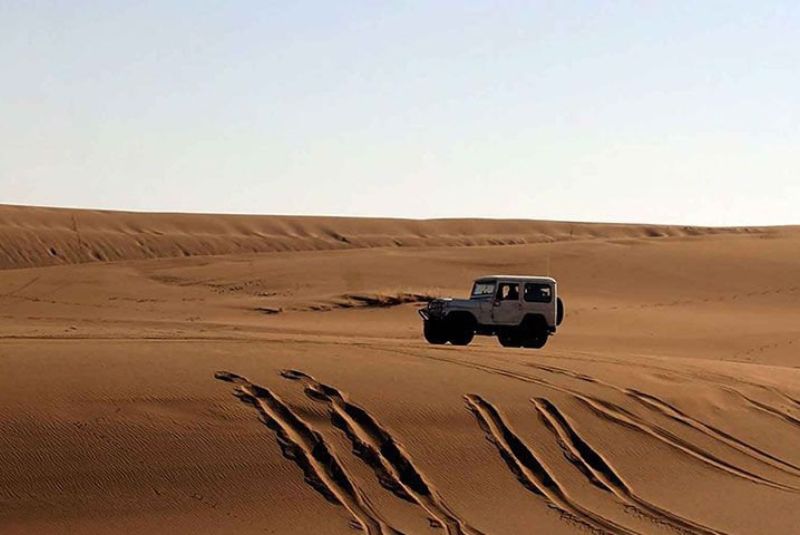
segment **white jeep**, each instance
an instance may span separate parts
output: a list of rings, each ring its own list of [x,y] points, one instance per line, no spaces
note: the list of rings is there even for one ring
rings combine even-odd
[[[423,332],[426,340],[432,344],[443,344],[449,341],[452,345],[468,345],[475,335],[496,335],[501,345],[508,347],[542,348],[549,336],[555,333],[564,316],[564,304],[557,294],[556,280],[548,277],[494,275],[479,278],[474,283],[470,299],[459,299],[445,298],[432,300],[419,312],[424,322]]]

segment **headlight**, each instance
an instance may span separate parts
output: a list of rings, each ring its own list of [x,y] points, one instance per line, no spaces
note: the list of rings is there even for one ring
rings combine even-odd
[[[431,317],[436,317],[440,316],[444,308],[444,302],[440,300],[432,300],[427,305],[427,310]]]

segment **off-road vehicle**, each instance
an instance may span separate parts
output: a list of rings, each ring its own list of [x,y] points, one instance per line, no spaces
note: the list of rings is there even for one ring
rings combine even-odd
[[[470,299],[443,298],[430,301],[419,313],[424,322],[423,331],[425,339],[432,344],[468,345],[475,335],[496,335],[501,345],[508,347],[542,348],[549,336],[555,333],[564,316],[564,304],[558,296],[556,281],[551,277],[493,275],[479,278],[474,282]]]

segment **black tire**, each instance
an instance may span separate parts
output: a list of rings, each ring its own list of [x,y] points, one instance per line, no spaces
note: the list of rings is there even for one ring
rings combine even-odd
[[[448,318],[449,327],[448,330],[448,339],[452,345],[462,346],[466,346],[473,340],[475,333],[475,321],[471,316],[464,314],[460,314],[456,316]]]
[[[455,329],[450,332],[449,340],[452,345],[461,346],[466,346],[473,340],[474,336],[474,331],[470,329],[465,329]]]
[[[556,322],[557,327],[563,322],[565,314],[565,309],[564,304],[561,298],[557,298]]]
[[[500,344],[504,347],[521,347],[522,345],[519,329],[515,327],[509,327],[498,330],[497,337]]]
[[[540,349],[545,346],[549,336],[545,333],[538,333],[534,335],[528,335],[525,339],[523,343],[523,347],[528,348],[536,349]]]
[[[522,346],[527,348],[540,349],[545,345],[549,336],[546,321],[540,316],[528,316],[523,321],[520,326],[522,342]]]
[[[429,344],[440,345],[446,343],[448,340],[448,331],[447,326],[444,321],[428,320],[424,321],[423,330],[424,337]]]

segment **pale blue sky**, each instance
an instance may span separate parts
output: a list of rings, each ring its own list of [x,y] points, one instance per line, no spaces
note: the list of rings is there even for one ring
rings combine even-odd
[[[384,2],[4,1],[0,8],[0,203],[165,211],[454,217],[467,216],[724,225],[800,223],[800,2],[720,1]]]

